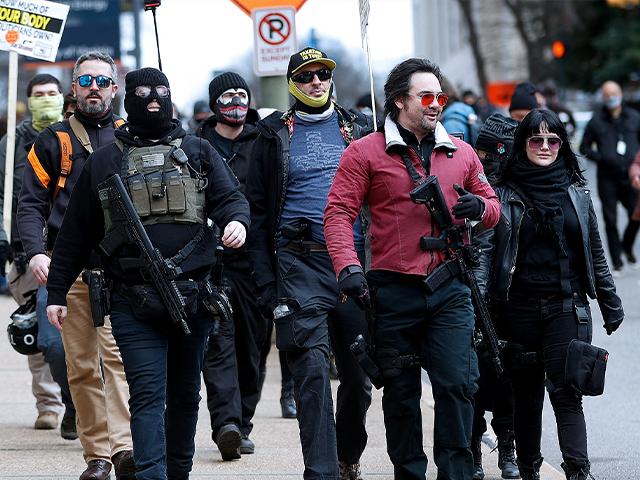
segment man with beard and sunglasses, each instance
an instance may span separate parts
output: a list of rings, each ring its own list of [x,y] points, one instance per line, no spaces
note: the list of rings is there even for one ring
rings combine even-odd
[[[425,206],[413,202],[409,193],[423,185],[427,175],[436,176],[454,223],[460,227],[468,220],[481,222],[488,229],[499,221],[499,203],[483,172],[482,166],[471,146],[449,134],[439,121],[448,97],[441,88],[442,76],[439,67],[425,59],[413,58],[396,65],[385,82],[385,114],[384,131],[374,133],[352,144],[345,150],[329,193],[324,220],[327,245],[342,293],[351,297],[368,299],[371,287],[373,356],[381,371],[384,385],[383,403],[388,453],[393,464],[395,480],[425,480],[428,460],[424,452],[420,401],[422,390],[421,367],[428,371],[435,403],[434,436],[434,456],[439,480],[471,480],[474,472],[473,457],[470,449],[474,394],[478,377],[477,357],[473,347],[474,316],[470,290],[461,277],[460,267],[447,255],[448,242],[424,242],[425,237],[439,237],[442,230]],[[366,276],[354,245],[352,226],[366,200],[370,211],[371,267]]]
[[[114,126],[124,121],[114,116],[110,105],[117,91],[117,69],[112,57],[94,50],[79,57],[73,69],[72,91],[77,100],[77,107],[73,116],[46,128],[40,133],[28,155],[18,207],[18,228],[30,268],[40,285],[39,302],[44,309],[50,262],[49,252],[53,249],[73,188],[90,154],[96,149],[114,142]],[[95,327],[90,314],[88,288],[78,277],[68,294],[69,316],[63,327],[54,325],[61,331],[66,359],[69,386],[76,409],[76,425],[87,467],[79,480],[107,480],[114,465],[117,480],[134,479],[134,474],[128,404],[128,390],[120,353],[112,334],[109,319],[101,326]],[[84,267],[96,266],[96,258],[91,258]]]
[[[260,354],[268,328],[267,321],[261,314],[256,301],[256,286],[252,278],[247,249],[233,250],[224,249],[224,286],[228,293],[233,309],[233,323],[221,323],[217,335],[210,336],[203,371],[204,380],[207,390],[207,403],[211,418],[212,438],[220,450],[223,460],[237,459],[242,454],[254,454],[255,444],[248,438],[253,426],[251,422],[260,396]],[[251,93],[244,78],[235,72],[224,72],[213,79],[209,85],[209,105],[214,114],[204,121],[198,130],[197,135],[207,140],[224,160],[236,176],[243,192],[246,182],[247,173],[252,164],[252,146],[259,133],[254,125],[258,118],[257,112],[250,108]]]
[[[124,103],[129,122],[115,132],[116,142],[99,149],[90,157],[77,182],[53,252],[47,312],[52,323],[63,323],[66,315],[65,294],[93,248],[100,246],[104,275],[110,282],[110,311],[114,334],[120,348],[130,389],[131,424],[137,480],[188,480],[193,461],[203,358],[208,336],[214,325],[211,302],[225,301],[212,283],[211,271],[216,261],[216,240],[214,228],[207,221],[212,220],[222,230],[221,243],[229,249],[243,246],[249,222],[249,207],[232,172],[206,140],[185,133],[179,121],[173,119],[170,86],[167,77],[156,68],[143,68],[126,74]],[[102,183],[120,174],[123,186],[151,246],[163,260],[162,276],[179,291],[184,308],[180,314],[181,322],[172,322],[166,302],[160,294],[158,276],[153,276],[139,243],[121,233],[131,220],[113,205],[115,192]],[[226,315],[219,322],[233,321]]]
[[[370,117],[350,113],[330,99],[333,88],[332,76],[336,63],[323,52],[313,48],[306,48],[290,57],[287,76],[289,91],[295,98],[295,104],[285,113],[275,112],[257,124],[260,134],[254,146],[254,167],[250,169],[247,184],[247,195],[251,205],[252,223],[249,245],[261,307],[275,322],[277,348],[286,352],[287,363],[293,375],[301,443],[305,466],[304,479],[356,480],[361,478],[359,462],[367,441],[365,425],[366,413],[371,401],[371,384],[349,350],[356,337],[367,329],[363,305],[352,299],[339,303],[339,288],[324,241],[323,214],[328,192],[343,151],[353,141],[370,132],[373,126]],[[329,338],[330,334],[340,379],[337,397],[336,417],[334,422],[329,372]],[[359,219],[352,227],[355,233],[355,249],[364,257],[364,239],[362,223]]]

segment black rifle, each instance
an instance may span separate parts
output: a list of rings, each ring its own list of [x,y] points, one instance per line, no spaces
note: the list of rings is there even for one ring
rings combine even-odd
[[[161,298],[172,319],[173,323],[181,327],[185,334],[190,333],[186,320],[185,301],[178,288],[174,279],[181,273],[180,269],[175,267],[163,258],[159,250],[153,246],[142,224],[135,208],[119,175],[115,173],[99,185],[99,197],[105,211],[108,211],[111,218],[112,229],[101,243],[100,248],[104,254],[110,257],[119,246],[130,242],[136,245],[142,254],[142,264],[141,271],[148,276]]]
[[[431,250],[435,249],[445,251],[450,260],[443,265],[438,267],[424,283],[429,287],[430,279],[438,283],[440,278],[449,278],[448,272],[458,269],[464,281],[470,288],[477,326],[480,331],[488,355],[499,378],[503,373],[503,368],[500,356],[501,345],[499,341],[488,309],[477,282],[472,266],[477,263],[477,249],[472,245],[464,245],[463,227],[454,224],[440,186],[436,176],[431,175],[410,192],[410,196],[413,202],[419,204],[424,204],[430,212],[431,217],[442,230],[440,237],[422,237],[420,243],[422,250]]]

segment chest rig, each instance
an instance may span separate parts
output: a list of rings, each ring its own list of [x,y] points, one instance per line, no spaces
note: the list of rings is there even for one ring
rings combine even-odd
[[[118,141],[118,146],[123,150],[122,175],[133,204],[144,226],[159,224],[205,224],[205,189],[207,181],[203,175],[193,178],[190,174],[187,156],[180,147],[183,139],[176,139],[167,144],[139,147],[125,147]]]

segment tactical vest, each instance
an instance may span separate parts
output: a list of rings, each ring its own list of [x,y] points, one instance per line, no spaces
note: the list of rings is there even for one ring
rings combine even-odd
[[[116,143],[124,153],[122,177],[143,225],[166,224],[206,224],[205,207],[205,188],[207,184],[206,178],[193,178],[190,174],[187,156],[180,147],[183,139],[176,139],[169,143],[142,147],[125,147],[118,139]]]

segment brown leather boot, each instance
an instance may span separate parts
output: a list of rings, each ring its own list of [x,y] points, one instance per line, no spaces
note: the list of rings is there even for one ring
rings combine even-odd
[[[110,477],[110,473],[112,466],[108,461],[100,459],[88,461],[87,469],[83,472],[79,478],[79,480],[108,480]]]
[[[116,453],[112,458],[112,462],[115,470],[116,480],[135,480],[135,465],[132,450],[126,450]]]

